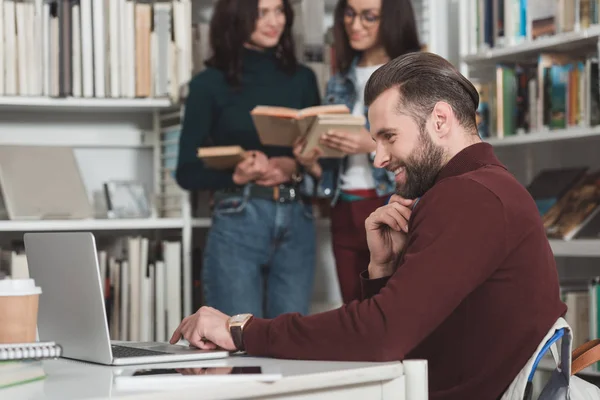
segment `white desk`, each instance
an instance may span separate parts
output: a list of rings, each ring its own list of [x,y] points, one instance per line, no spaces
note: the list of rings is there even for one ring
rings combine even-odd
[[[308,399],[339,400],[365,399],[402,400],[425,400],[427,396],[423,387],[423,379],[419,380],[419,388],[412,384],[412,389],[408,389],[406,384],[408,380],[405,374],[409,368],[398,362],[391,363],[321,362],[281,360],[234,356],[223,360],[169,364],[154,364],[158,367],[225,364],[229,366],[260,366],[273,368],[274,364],[282,374],[283,378],[275,382],[246,382],[222,384],[211,383],[183,389],[167,388],[161,392],[137,392],[117,390],[114,383],[114,377],[124,369],[133,367],[110,367],[67,360],[50,360],[43,363],[47,377],[41,381],[6,389],[0,391],[0,400],[80,400],[121,399],[149,400],[160,399],[211,399],[287,399],[300,400]],[[147,364],[136,368],[148,368]]]

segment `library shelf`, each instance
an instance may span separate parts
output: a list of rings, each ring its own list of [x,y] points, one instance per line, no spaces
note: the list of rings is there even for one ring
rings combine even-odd
[[[209,218],[194,218],[193,220],[192,218],[191,226],[194,228],[207,228],[211,226],[211,219]]]
[[[573,140],[598,136],[600,137],[600,127],[575,127],[558,130],[548,130],[523,134],[519,134],[502,138],[486,138],[485,141],[495,147],[519,145],[524,144],[546,143],[549,142],[569,140]]]
[[[556,52],[567,51],[571,53],[583,50],[597,50],[597,46],[600,35],[600,26],[596,25],[589,28],[577,31],[561,33],[546,37],[541,37],[537,39],[520,43],[515,45],[498,48],[483,50],[475,54],[467,55],[461,59],[467,64],[513,62],[527,59],[536,58],[542,52]]]
[[[179,218],[141,218],[137,219],[83,219],[61,220],[6,220],[0,221],[0,231],[5,232],[21,232],[44,231],[93,231],[142,230],[165,229],[181,229],[184,224],[183,220]]]
[[[119,112],[150,111],[172,107],[171,99],[165,98],[80,98],[72,97],[58,98],[41,96],[37,97],[29,96],[0,96],[0,111],[5,111],[16,110],[20,111],[31,110],[36,111],[40,110],[73,111],[91,112],[92,111]]]
[[[549,240],[554,255],[560,257],[600,257],[600,239],[574,239],[569,241],[561,240],[553,240]]]

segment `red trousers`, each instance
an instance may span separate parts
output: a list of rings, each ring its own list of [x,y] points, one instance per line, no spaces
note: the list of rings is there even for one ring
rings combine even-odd
[[[355,299],[359,299],[361,295],[360,273],[368,269],[370,255],[366,238],[365,221],[372,212],[386,203],[388,197],[380,197],[376,198],[349,202],[339,201],[331,210],[331,223],[332,245],[336,264],[336,268],[343,301],[346,304]]]

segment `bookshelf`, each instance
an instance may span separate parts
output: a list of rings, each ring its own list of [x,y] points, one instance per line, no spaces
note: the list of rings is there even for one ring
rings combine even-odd
[[[549,37],[542,37],[529,41],[525,41],[521,43],[501,48],[489,48],[481,50],[475,53],[466,54],[461,58],[464,63],[473,65],[482,63],[491,64],[506,62],[512,62],[529,59],[537,57],[539,53],[546,52],[568,52],[573,53],[588,52],[597,48],[600,35],[600,26],[593,26],[577,31],[559,33]]]
[[[175,229],[183,229],[184,225],[184,218],[145,218],[143,219],[96,219],[74,220],[56,220],[28,221],[20,220],[0,221],[0,232],[25,232],[48,231],[129,231]],[[193,219],[191,223],[193,227],[202,228],[210,226],[210,218],[201,219]]]
[[[6,111],[15,110],[19,111],[26,110],[37,110],[81,112],[124,112],[151,111],[171,107],[171,100],[167,98],[141,98],[137,99],[115,98],[77,98],[73,97],[61,98],[57,98],[38,96],[0,96],[0,111]]]
[[[598,107],[597,88],[599,75],[596,62],[600,56],[600,11],[597,7],[583,8],[584,0],[573,2],[539,2],[514,0],[504,0],[504,12],[497,9],[499,2],[483,2],[476,0],[459,0],[459,13],[461,20],[459,43],[459,70],[481,89],[480,97],[488,106],[489,136],[483,139],[493,146],[496,154],[522,184],[528,185],[540,171],[548,169],[564,169],[586,166],[591,173],[600,170],[600,124],[594,112]],[[595,277],[600,276],[600,237],[586,237],[569,240],[550,239],[549,243],[556,260],[563,299],[569,308],[566,318],[573,328],[579,345],[588,338],[596,338],[600,333],[600,327],[588,311],[598,303]],[[551,357],[540,363],[540,370],[548,372],[555,370],[555,364]],[[600,373],[590,366],[579,375],[598,378]],[[548,32],[541,32],[542,24],[538,24],[543,18],[547,24]],[[575,12],[571,6],[582,3],[582,9]],[[528,6],[516,13],[516,6],[524,4]],[[592,204],[577,198],[574,204]],[[485,117],[486,108],[480,108],[481,116]],[[549,3],[556,4],[556,9],[552,10]]]
[[[549,240],[553,252],[556,257],[600,257],[600,239],[579,239],[577,240],[566,241],[560,240]]]
[[[558,141],[577,140],[589,138],[600,137],[600,128],[596,127],[587,128],[583,127],[577,127],[573,128],[538,132],[533,132],[525,134],[519,134],[502,138],[488,138],[486,141],[496,147],[511,146],[529,144],[546,143]]]
[[[473,0],[461,0],[459,4],[459,16],[466,22],[460,31],[459,47],[461,72],[476,84],[497,78],[497,66],[532,63],[537,66],[541,54],[552,53],[574,58],[598,58],[600,54],[600,9],[584,21],[584,13],[566,14],[559,4],[554,12],[554,33],[531,38],[536,29],[530,19],[521,20],[520,24],[509,21],[512,25],[502,33],[490,22],[489,17],[498,18],[498,10],[494,9],[487,17],[479,7],[484,3]],[[541,168],[570,166],[587,163],[591,170],[600,167],[596,157],[588,157],[600,150],[600,125],[592,125],[583,120],[576,126],[569,123],[562,129],[544,127],[514,134],[493,136],[498,132],[491,130],[491,136],[483,139],[494,146],[501,160],[510,167],[515,165],[514,172],[526,185]],[[569,241],[551,240],[551,245],[556,257],[600,257],[600,239],[585,239]],[[514,18],[514,14],[507,17],[511,6],[508,0],[504,3],[503,18]],[[540,13],[529,5],[524,15]],[[539,97],[539,87],[527,95],[535,95]],[[495,108],[501,109],[500,105],[492,103]],[[493,90],[498,90],[498,80]],[[570,16],[575,19],[569,23]]]
[[[131,235],[181,243],[182,316],[192,313],[191,238],[192,228],[207,228],[211,222],[207,219],[192,219],[188,194],[170,184],[167,203],[167,180],[172,179],[171,170],[164,167],[166,162],[174,163],[163,138],[160,115],[167,113],[179,115],[186,85],[197,69],[196,60],[203,58],[198,45],[197,24],[193,21],[192,0],[165,0],[146,2],[127,0],[112,0],[108,1],[84,0],[73,2],[50,0],[2,0],[0,17],[0,145],[37,146],[65,146],[73,149],[84,185],[91,203],[95,204],[104,182],[115,180],[137,181],[143,185],[148,194],[152,209],[151,217],[129,219],[0,220],[0,245],[5,251],[26,232],[43,231],[91,231],[115,241]]]

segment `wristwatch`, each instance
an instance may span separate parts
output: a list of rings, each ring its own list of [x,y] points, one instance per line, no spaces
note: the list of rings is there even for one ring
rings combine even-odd
[[[232,337],[235,346],[238,351],[245,351],[243,340],[243,331],[248,322],[253,318],[253,314],[239,314],[229,318],[228,323],[228,327]]]

